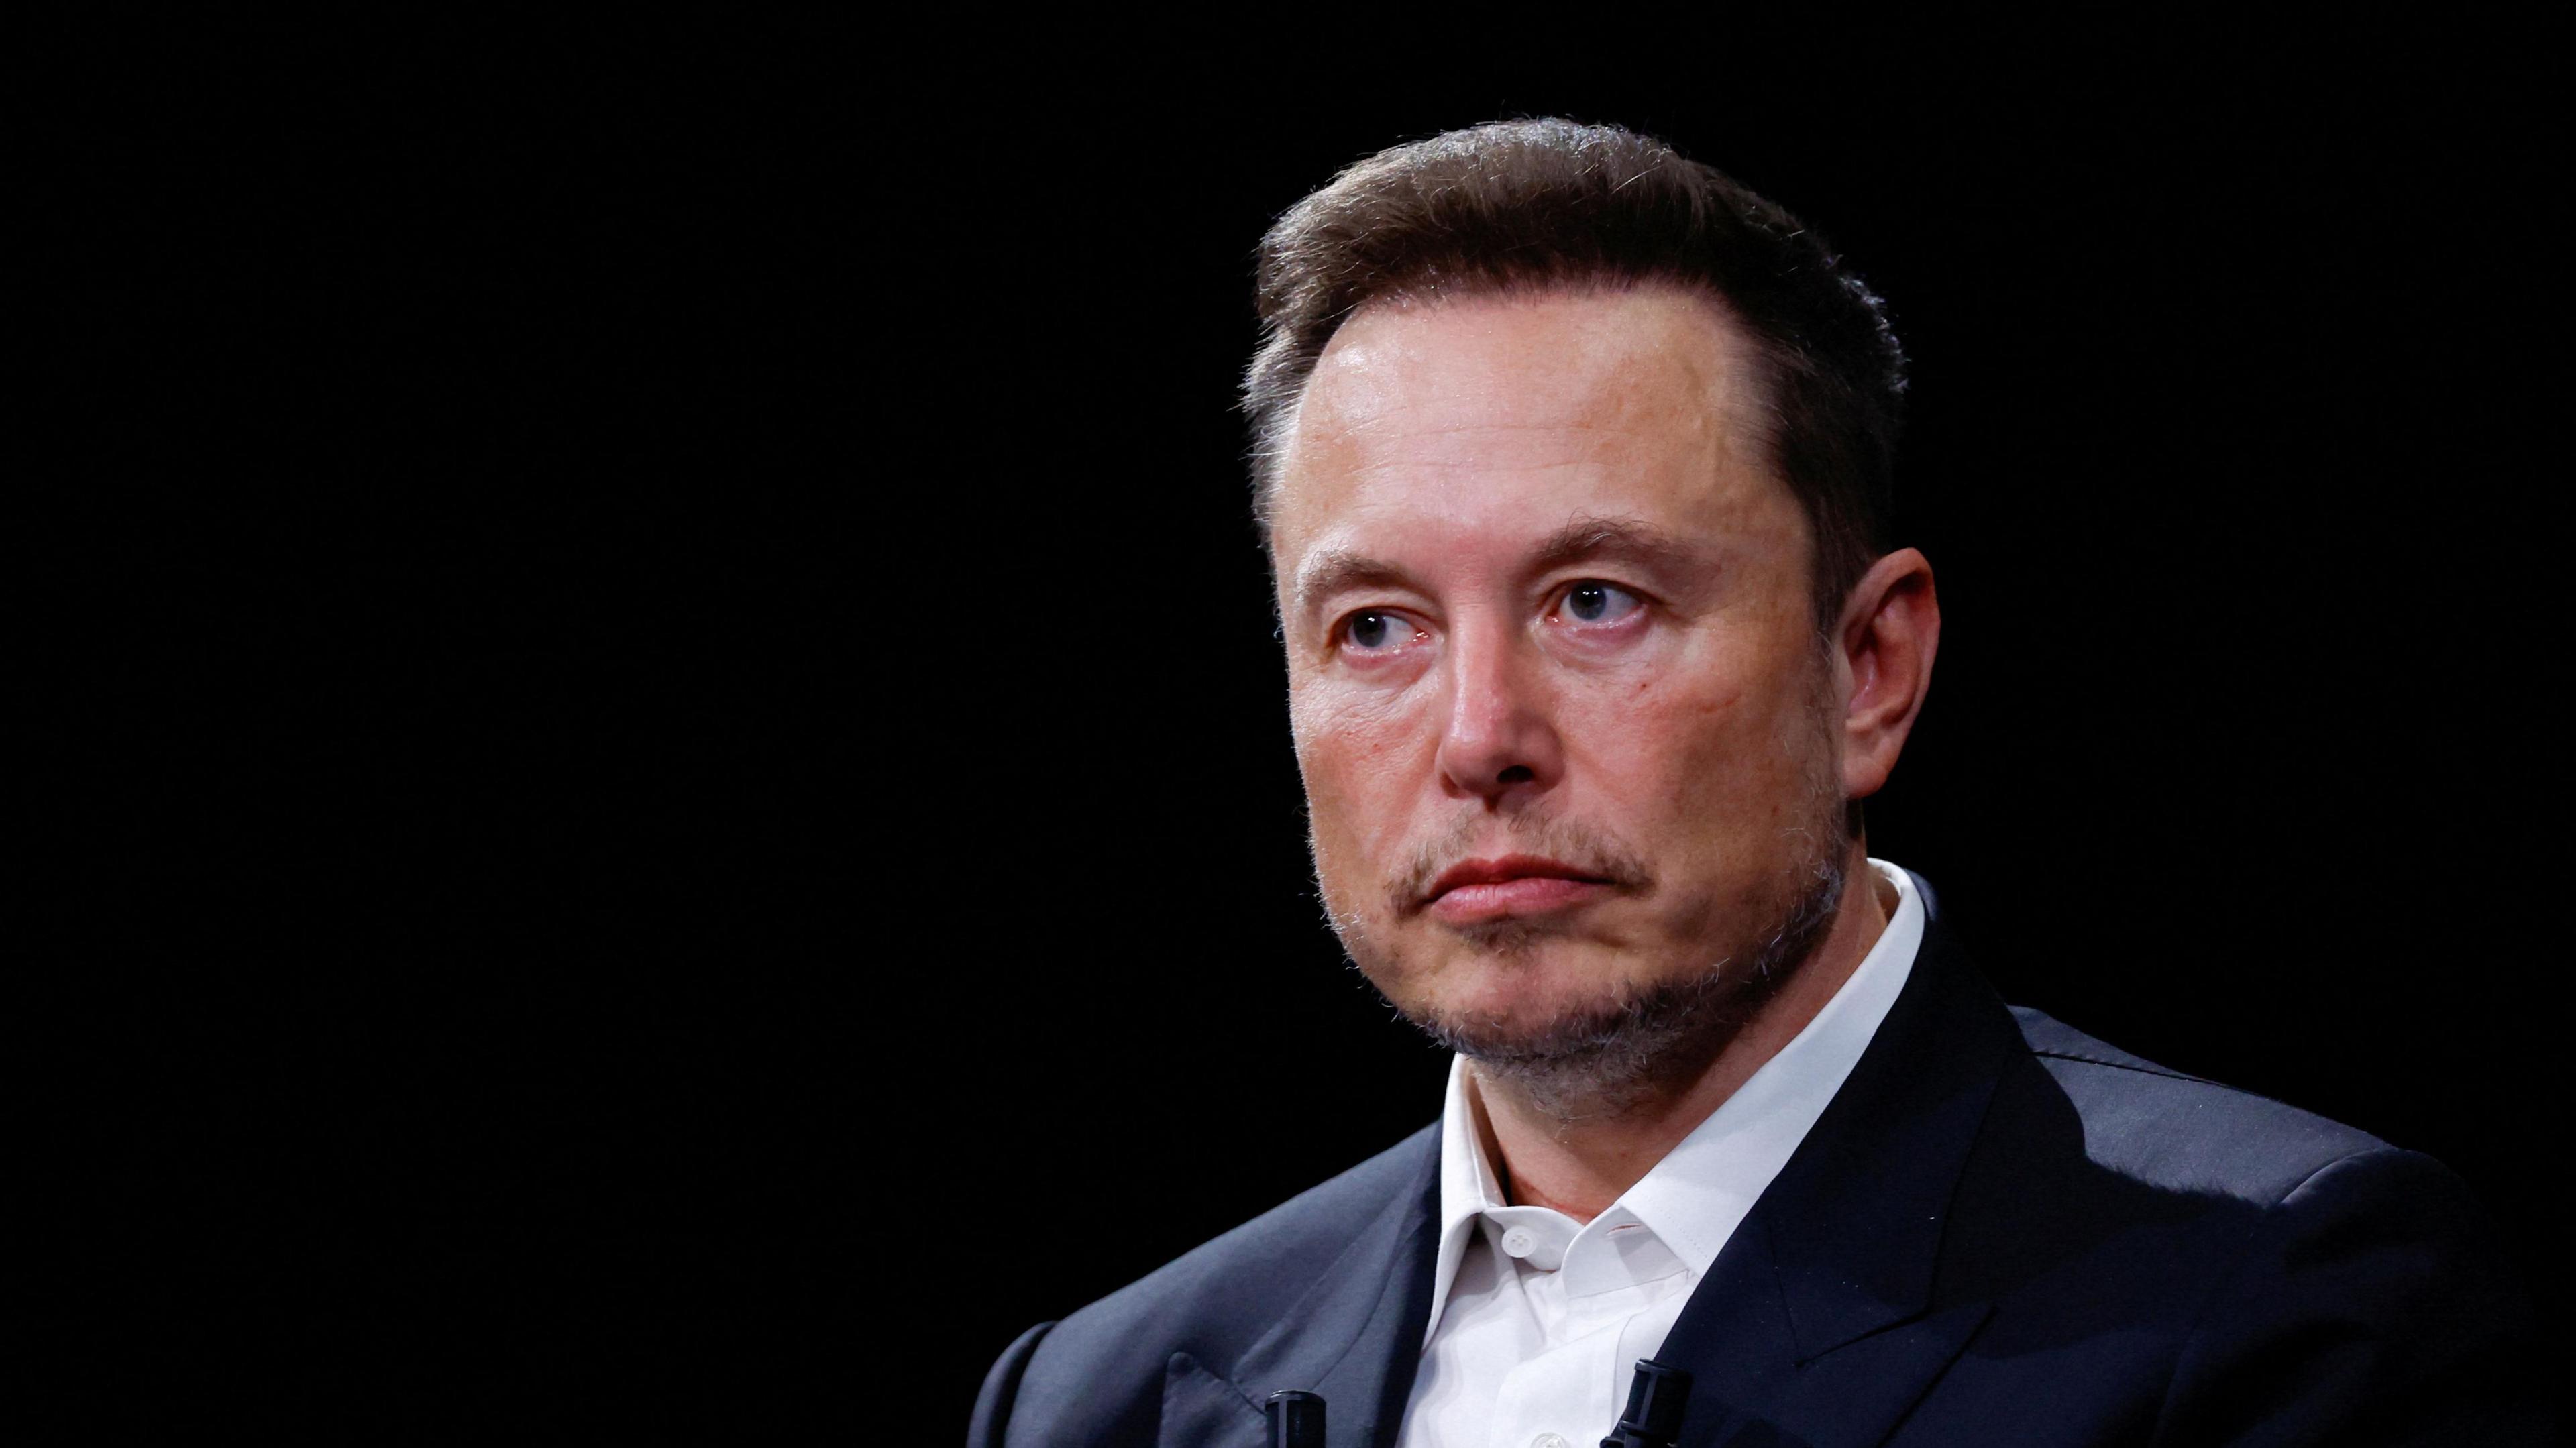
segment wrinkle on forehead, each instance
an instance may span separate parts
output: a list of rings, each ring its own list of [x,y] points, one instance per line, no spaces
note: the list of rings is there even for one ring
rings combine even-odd
[[[1412,412],[1427,426],[1455,420],[1507,373],[1535,365],[1545,365],[1558,387],[1553,406],[1526,419],[1528,425],[1621,428],[1677,404],[1733,406],[1752,359],[1715,299],[1677,286],[1653,285],[1627,289],[1479,295],[1451,300],[1371,303],[1338,330],[1319,359],[1307,392],[1305,422],[1357,428]]]
[[[1762,390],[1751,347],[1713,299],[1675,284],[1370,304],[1341,328],[1323,353],[1301,400],[1281,473],[1287,493],[1338,492],[1387,472],[1523,473],[1554,469],[1625,471],[1686,466],[1712,483],[1763,465]]]

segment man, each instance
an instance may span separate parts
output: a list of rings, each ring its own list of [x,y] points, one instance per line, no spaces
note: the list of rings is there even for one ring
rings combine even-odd
[[[1485,126],[1381,153],[1288,211],[1264,242],[1259,293],[1268,334],[1247,386],[1317,878],[1348,953],[1394,1005],[1458,1054],[1439,1124],[1009,1349],[991,1372],[970,1433],[977,1444],[1261,1444],[1272,1391],[1321,1394],[1334,1444],[1589,1445],[1611,1429],[1635,1363],[1649,1357],[1693,1375],[1678,1441],[1691,1444],[2513,1442],[2544,1435],[2522,1390],[2523,1315],[2472,1203],[2443,1168],[2329,1121],[2157,1067],[1994,999],[1946,933],[1926,883],[1867,855],[1860,803],[1887,783],[1927,691],[1941,627],[1930,563],[1882,539],[1904,367],[1878,302],[1803,225],[1720,175],[1628,132],[1549,121]]]

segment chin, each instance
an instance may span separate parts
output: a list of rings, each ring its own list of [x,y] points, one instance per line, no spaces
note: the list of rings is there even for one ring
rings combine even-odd
[[[1626,977],[1596,957],[1587,969],[1521,972],[1488,966],[1463,990],[1452,990],[1405,1015],[1439,1043],[1475,1061],[1482,1079],[1511,1086],[1530,1107],[1562,1122],[1621,1112],[1650,1095],[1692,1079],[1723,1052],[1785,978],[1787,973],[1744,973],[1718,964],[1663,977]]]
[[[1405,1013],[1514,1036],[1544,1037],[1569,1023],[1612,1013],[1651,985],[1636,978],[1637,960],[1609,948],[1527,928],[1499,942],[1485,940],[1448,951],[1449,957],[1425,980],[1418,1011],[1408,1008]],[[1493,934],[1491,926],[1480,926],[1479,934]]]

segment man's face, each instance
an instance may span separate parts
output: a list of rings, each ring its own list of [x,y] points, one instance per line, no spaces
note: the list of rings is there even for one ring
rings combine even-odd
[[[1765,461],[1753,421],[1764,396],[1747,347],[1710,302],[1674,288],[1366,307],[1337,333],[1313,373],[1282,462],[1272,527],[1296,738],[1323,896],[1351,957],[1406,1015],[1491,1042],[1526,1042],[1640,996],[1754,960],[1814,891],[1821,862],[1841,848],[1835,686],[1810,612],[1810,525]]]

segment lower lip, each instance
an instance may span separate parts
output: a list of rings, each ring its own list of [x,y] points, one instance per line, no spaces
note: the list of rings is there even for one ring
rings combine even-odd
[[[1599,882],[1551,877],[1522,877],[1504,881],[1456,886],[1434,900],[1427,909],[1434,918],[1449,924],[1467,924],[1512,916],[1538,914],[1583,904],[1609,893],[1609,886]]]

